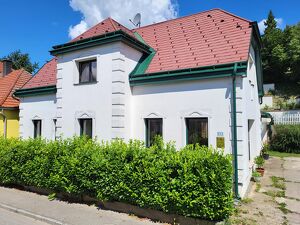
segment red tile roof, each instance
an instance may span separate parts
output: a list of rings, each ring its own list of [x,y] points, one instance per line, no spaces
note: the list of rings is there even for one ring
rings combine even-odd
[[[15,90],[20,88],[27,82],[31,79],[32,75],[23,69],[18,69],[20,70],[15,70],[3,77],[0,77],[0,107],[6,107],[4,108],[14,107],[18,107],[19,105],[19,100],[18,100],[12,96]]]
[[[43,66],[32,78],[32,79],[23,86],[24,90],[26,88],[31,88],[47,86],[56,85],[56,81],[57,65],[57,60],[58,59],[54,58],[45,64]]]
[[[101,35],[107,33],[114,32],[120,30],[124,31],[126,33],[135,38],[134,32],[130,30],[116,21],[111,18],[108,18],[106,19],[92,27],[88,30],[82,34],[72,40],[71,41],[71,42],[76,41],[83,39],[88,38],[95,36]]]
[[[250,21],[241,18],[219,9],[212,10],[184,17],[163,22],[135,29],[149,45],[156,51],[155,55],[146,71],[148,73],[190,68],[229,63],[243,61],[247,61],[249,51],[252,29],[250,26]]]
[[[75,41],[110,32],[121,30],[134,37],[134,32],[138,32],[148,45],[155,49],[156,53],[146,71],[146,73],[150,73],[173,70],[190,68],[230,63],[244,61],[248,60],[249,49],[252,31],[251,22],[220,9],[214,9],[204,12],[142,27],[137,29],[131,30],[123,26],[111,18],[106,19],[72,40]],[[52,59],[51,61],[45,64],[42,68],[23,88],[27,88],[56,85],[56,60]]]

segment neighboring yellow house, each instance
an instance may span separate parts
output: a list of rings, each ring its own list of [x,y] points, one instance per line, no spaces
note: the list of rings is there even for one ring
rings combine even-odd
[[[31,79],[32,75],[23,69],[15,70],[12,69],[12,62],[9,60],[0,61],[0,135],[8,138],[13,137],[19,137],[19,100],[13,96],[14,91],[20,88]]]

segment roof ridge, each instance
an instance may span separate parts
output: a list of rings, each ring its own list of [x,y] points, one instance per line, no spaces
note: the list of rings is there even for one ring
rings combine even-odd
[[[178,17],[176,18],[163,21],[151,24],[132,29],[132,31],[139,31],[137,30],[142,29],[148,27],[153,26],[164,23],[171,21],[179,20],[180,19],[190,17],[197,15],[206,13],[211,11],[215,11],[217,10],[222,11],[222,12],[235,17],[243,20],[247,22],[251,22],[251,21],[244,18],[238,16],[234,14],[224,10],[220,8],[215,8],[207,10],[200,12],[194,13],[189,15],[181,16],[183,17]]]
[[[102,20],[89,28],[85,31],[74,38],[69,41],[70,42],[74,41],[76,39],[82,35],[83,35],[93,28],[97,26],[101,23],[107,20],[109,20],[109,17],[107,18],[103,20]]]
[[[252,21],[242,17],[238,16],[237,15],[230,12],[222,9],[220,8],[216,8],[216,9],[221,11],[227,14],[237,18],[245,21],[251,23],[249,22],[254,22]]]
[[[16,78],[8,90],[9,90],[6,95],[0,103],[0,106],[6,101],[13,89],[17,82],[19,78],[23,73],[25,71],[22,67],[21,69],[15,70],[16,71],[20,70],[20,72],[16,77]],[[9,75],[10,74],[6,75],[9,76]]]
[[[110,17],[108,17],[108,18],[112,25],[115,30],[116,32],[117,30],[117,29],[114,23],[112,18]]]

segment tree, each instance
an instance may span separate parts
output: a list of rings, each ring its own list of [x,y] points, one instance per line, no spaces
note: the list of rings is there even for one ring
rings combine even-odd
[[[286,73],[289,79],[294,82],[300,82],[300,23],[297,24],[293,26],[287,26],[285,30],[284,31],[284,36],[286,52],[288,56],[287,65],[287,73]]]
[[[282,81],[283,76],[286,71],[286,67],[287,55],[285,50],[284,41],[284,35],[282,31],[277,27],[277,23],[274,16],[272,11],[270,11],[268,17],[268,18],[265,22],[266,29],[264,35],[262,35],[263,48],[262,51],[262,58],[264,74],[264,82],[269,83],[274,83]]]
[[[31,60],[28,53],[23,53],[19,50],[17,50],[13,52],[6,56],[1,58],[0,60],[7,59],[11,60],[13,64],[13,69],[19,69],[23,68],[24,69],[30,73],[34,73],[39,67],[38,63],[36,62],[31,62]]]

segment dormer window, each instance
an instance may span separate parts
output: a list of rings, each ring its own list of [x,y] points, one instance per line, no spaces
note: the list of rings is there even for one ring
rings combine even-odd
[[[89,83],[96,82],[97,80],[97,61],[95,60],[88,60],[90,61],[85,61],[79,62],[79,83]]]

